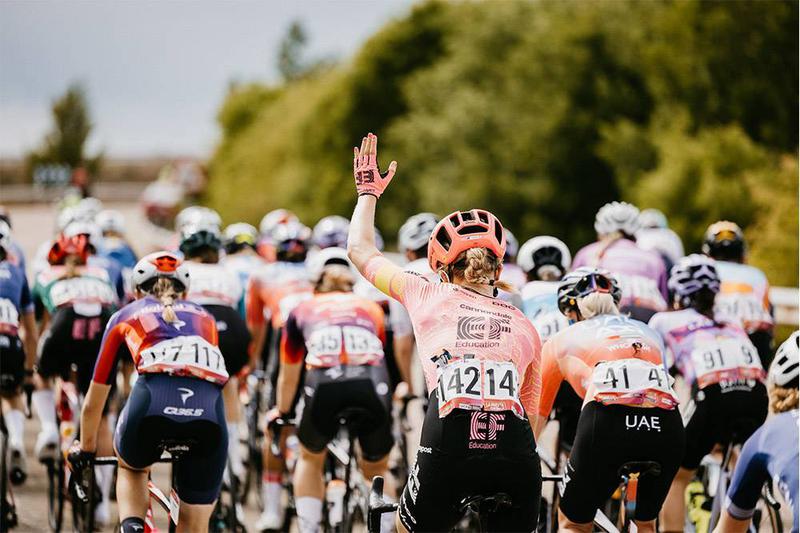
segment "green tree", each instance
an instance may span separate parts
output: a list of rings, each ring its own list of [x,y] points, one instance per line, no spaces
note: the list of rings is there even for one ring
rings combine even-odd
[[[98,154],[93,157],[87,157],[85,153],[85,145],[93,126],[90,116],[85,90],[80,84],[73,84],[68,89],[65,94],[54,101],[52,105],[52,112],[53,124],[51,130],[46,135],[40,148],[28,154],[28,162],[29,176],[37,165],[44,164],[62,164],[74,169],[83,166],[91,173],[95,173],[99,167],[103,155]]]
[[[290,25],[280,45],[278,59],[278,65],[279,71],[285,81],[292,81],[297,79],[303,75],[305,71],[305,66],[302,55],[307,42],[307,35],[305,30],[299,21],[293,21]]]

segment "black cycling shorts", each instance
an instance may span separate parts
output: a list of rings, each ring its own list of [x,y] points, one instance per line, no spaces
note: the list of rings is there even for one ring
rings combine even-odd
[[[181,456],[175,465],[176,489],[181,501],[191,504],[209,504],[214,502],[219,494],[227,458],[228,435],[220,386],[198,378],[173,376],[165,374],[144,374],[139,377],[120,416],[114,436],[114,444],[117,455],[130,467],[138,469],[147,468],[158,460],[162,452],[162,445],[165,441],[190,442],[190,451]]]
[[[204,305],[203,307],[214,317],[217,326],[220,350],[223,356],[228,374],[232,377],[238,374],[248,362],[248,350],[251,339],[249,331],[244,320],[238,312],[233,307],[222,305]]]
[[[684,430],[680,413],[677,409],[643,408],[619,405],[603,405],[597,402],[590,402],[582,410],[572,451],[566,465],[565,480],[560,486],[561,496],[559,508],[567,518],[576,523],[591,523],[597,510],[609,499],[621,482],[619,470],[625,462],[654,461],[661,465],[660,475],[650,474],[640,477],[635,520],[647,521],[656,519],[679,467],[684,448]]]
[[[625,305],[620,307],[620,313],[630,316],[633,319],[638,320],[647,324],[652,316],[658,311],[649,308],[633,305]]]
[[[567,381],[563,381],[560,386],[554,404],[555,419],[559,422],[559,432],[560,446],[566,451],[570,451],[576,435],[578,423],[583,403],[583,399],[578,395]]]
[[[534,437],[528,420],[516,417],[511,411],[497,412],[454,410],[444,418],[439,417],[437,391],[432,391],[423,426],[416,460],[400,500],[399,509],[400,520],[408,531],[450,531],[462,517],[461,503],[465,498],[479,495],[490,496],[503,492],[511,497],[511,507],[489,514],[487,531],[534,531],[537,525],[541,490],[541,470]]]
[[[76,364],[77,372],[77,386],[80,393],[84,394],[88,391],[106,325],[113,313],[110,308],[104,308],[97,317],[85,317],[75,312],[72,306],[58,308],[51,317],[51,321],[40,342],[38,369],[39,374],[46,378],[59,376],[64,379],[69,379],[71,366]]]
[[[391,392],[386,367],[364,365],[308,369],[304,386],[304,406],[298,430],[298,437],[303,446],[314,453],[321,453],[338,432],[340,417],[349,410],[357,417],[356,430],[363,457],[367,461],[375,462],[386,456],[393,446],[391,407]]]
[[[24,379],[25,354],[22,342],[18,336],[3,334],[0,337],[0,393],[8,395],[13,394],[17,392]]]
[[[749,380],[742,380],[735,383],[710,385],[696,392],[685,413],[687,447],[681,466],[691,470],[698,468],[703,457],[712,451],[715,444],[725,444],[730,441],[740,444],[745,442],[765,421],[768,413],[768,397],[765,385],[760,382]]]

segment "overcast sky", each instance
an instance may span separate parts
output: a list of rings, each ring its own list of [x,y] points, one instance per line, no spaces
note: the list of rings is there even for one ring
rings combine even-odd
[[[208,154],[218,138],[215,114],[230,80],[277,80],[276,56],[279,43],[292,19],[301,19],[309,36],[307,56],[348,58],[364,41],[390,19],[406,14],[413,0],[200,1],[1,1],[0,6],[0,157],[18,157],[39,143],[50,124],[50,104],[72,81],[80,81],[87,87],[95,129],[90,142],[90,149],[103,148],[109,156]]]

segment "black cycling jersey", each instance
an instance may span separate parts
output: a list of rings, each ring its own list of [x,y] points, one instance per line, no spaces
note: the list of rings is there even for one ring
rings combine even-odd
[[[234,308],[224,305],[202,305],[214,318],[217,324],[219,347],[225,361],[226,369],[230,377],[236,376],[248,362],[248,350],[251,337],[244,320]]]

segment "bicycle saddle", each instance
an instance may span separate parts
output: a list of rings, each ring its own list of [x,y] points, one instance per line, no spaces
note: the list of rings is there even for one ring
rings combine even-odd
[[[620,468],[619,473],[620,476],[628,476],[633,473],[639,473],[639,475],[644,476],[650,474],[657,476],[661,474],[662,467],[661,467],[660,463],[651,461],[633,461],[624,463]]]
[[[721,444],[743,444],[749,434],[750,434],[761,424],[751,418],[736,418],[728,422],[723,433]]]

